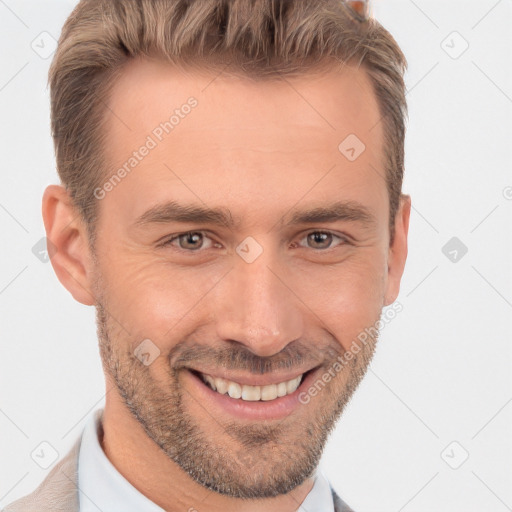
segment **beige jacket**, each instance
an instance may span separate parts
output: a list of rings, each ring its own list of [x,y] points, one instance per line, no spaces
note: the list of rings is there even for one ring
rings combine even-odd
[[[40,485],[30,494],[8,505],[2,512],[79,512],[79,504],[77,484],[78,476],[78,457],[81,440],[81,436],[67,455],[60,461],[55,466]],[[335,512],[353,512],[337,495],[332,488]]]

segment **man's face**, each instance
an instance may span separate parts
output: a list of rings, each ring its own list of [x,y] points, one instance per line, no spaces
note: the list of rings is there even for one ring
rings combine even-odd
[[[388,278],[389,218],[380,117],[369,80],[363,71],[352,68],[319,76],[259,82],[213,74],[186,74],[160,61],[132,60],[114,89],[109,106],[106,180],[139,151],[139,155],[99,202],[94,293],[96,297],[101,354],[107,377],[116,395],[165,453],[203,486],[234,497],[268,497],[289,492],[311,475],[317,465],[329,433],[365,371],[373,353],[376,338],[361,347],[358,354],[333,372],[335,359],[350,349],[360,333],[378,322],[382,308],[396,298],[398,284]],[[219,218],[179,220],[165,207],[171,202],[182,207],[220,210],[231,223],[217,222]],[[305,213],[337,203],[350,203],[351,215],[296,219]],[[355,146],[355,160],[337,147],[352,133],[365,143],[365,151]],[[299,396],[321,380],[320,391],[308,400],[298,400]],[[214,391],[199,374],[225,379],[216,382]],[[298,388],[287,382],[305,373]],[[160,126],[174,114],[173,128]],[[326,383],[321,378],[331,369],[331,379]],[[140,362],[140,346],[147,355]]]

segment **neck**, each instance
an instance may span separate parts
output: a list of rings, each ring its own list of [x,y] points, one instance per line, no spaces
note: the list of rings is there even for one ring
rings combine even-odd
[[[102,421],[103,433],[100,443],[104,452],[117,471],[134,487],[145,496],[167,512],[205,510],[205,503],[209,512],[237,512],[241,510],[248,512],[296,512],[313,486],[313,476],[287,494],[272,498],[253,500],[240,499],[222,495],[205,488],[196,482],[162,451],[148,436],[140,424],[126,408],[113,388],[108,394]]]

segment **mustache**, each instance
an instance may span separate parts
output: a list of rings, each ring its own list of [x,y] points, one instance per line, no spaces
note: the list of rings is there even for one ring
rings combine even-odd
[[[220,348],[195,342],[181,342],[171,349],[168,356],[171,367],[175,369],[188,368],[192,365],[202,365],[220,367],[233,371],[244,371],[249,373],[262,375],[280,370],[292,370],[296,368],[313,367],[337,357],[345,352],[339,343],[319,347],[317,342],[294,341],[290,343],[278,354],[271,356],[259,356],[240,343],[230,342],[233,346]]]

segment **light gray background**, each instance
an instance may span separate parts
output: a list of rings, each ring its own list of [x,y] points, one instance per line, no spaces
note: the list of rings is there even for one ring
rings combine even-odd
[[[512,509],[511,261],[512,165],[512,106],[511,51],[512,0],[450,1],[408,0],[374,1],[374,14],[395,37],[409,59],[407,81],[410,115],[406,146],[406,174],[404,191],[412,196],[409,256],[399,298],[404,310],[383,329],[380,345],[369,373],[331,437],[321,465],[336,489],[358,512],[471,511],[501,512]],[[3,242],[0,257],[0,318],[1,332],[0,383],[0,507],[31,491],[47,474],[31,457],[31,452],[52,454],[47,441],[62,457],[80,433],[91,411],[103,405],[104,380],[97,348],[93,308],[77,304],[58,281],[49,263],[41,263],[31,249],[45,235],[40,212],[42,191],[47,184],[57,181],[49,123],[49,103],[46,85],[51,37],[57,38],[74,0],[0,0],[0,67],[1,151],[0,223]],[[454,236],[468,248],[468,253],[453,263],[441,249]]]

